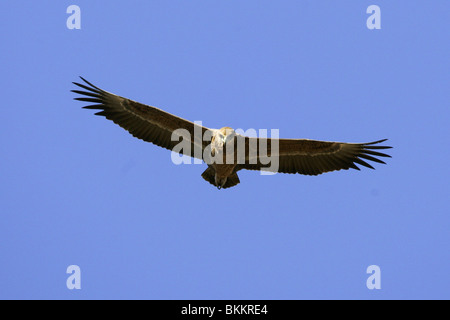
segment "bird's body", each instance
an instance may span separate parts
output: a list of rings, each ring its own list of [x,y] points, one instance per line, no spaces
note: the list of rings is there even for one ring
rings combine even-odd
[[[211,155],[216,157],[218,161],[212,161],[207,170],[211,170],[211,174],[214,174],[214,185],[218,187],[219,189],[225,186],[228,178],[234,174],[236,174],[237,158],[237,153],[227,153],[227,144],[232,143],[236,135],[235,131],[229,127],[224,127],[218,130],[215,130],[211,139]]]
[[[296,173],[308,175],[316,175],[326,172],[351,168],[359,170],[356,163],[373,169],[373,167],[364,160],[385,163],[376,157],[391,157],[376,150],[387,149],[392,147],[377,145],[386,140],[381,140],[369,143],[349,143],[296,139],[251,138],[238,134],[232,128],[224,127],[218,130],[205,127],[178,117],[157,108],[139,103],[107,92],[82,79],[87,84],[73,83],[87,91],[71,90],[83,96],[75,99],[95,103],[84,108],[102,110],[95,115],[101,115],[111,120],[131,133],[135,137],[176,152],[203,160],[208,164],[208,168],[203,172],[202,177],[219,189],[233,187],[240,182],[237,173],[241,169],[254,170],[261,170],[284,173]],[[181,140],[184,144],[182,148],[178,148]]]

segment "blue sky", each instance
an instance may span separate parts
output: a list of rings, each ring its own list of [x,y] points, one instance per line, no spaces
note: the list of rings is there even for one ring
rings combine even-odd
[[[448,128],[450,92],[450,38],[448,19],[450,2],[445,0],[423,1],[193,1],[134,1],[120,2],[88,1],[2,1],[0,13],[2,110],[0,174],[0,299],[415,299],[450,298],[450,221],[448,205]],[[280,129],[280,137],[353,142],[367,142],[389,137],[391,159],[371,170],[333,172],[316,177],[296,175],[262,176],[255,172],[240,172],[240,186],[219,191],[201,178],[205,165],[173,165],[168,151],[136,139],[111,122],[84,109],[70,91],[80,75],[105,90],[158,107],[192,121],[201,121],[208,127]],[[72,264],[81,267],[81,290],[66,289],[66,268]],[[73,3],[81,7],[81,31],[66,28],[67,7]],[[366,8],[374,3],[381,8],[381,30],[368,30]],[[381,270],[381,290],[368,290],[366,268],[377,264]]]

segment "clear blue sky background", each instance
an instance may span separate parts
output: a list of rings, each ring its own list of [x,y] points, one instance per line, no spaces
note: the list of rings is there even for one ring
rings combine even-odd
[[[450,59],[449,0],[418,1],[137,1],[117,2],[95,1],[7,1],[0,4],[2,115],[0,173],[0,298],[84,299],[120,298],[171,299],[339,299],[450,298],[449,173]],[[134,138],[124,130],[81,106],[70,91],[80,75],[106,90],[163,109],[190,120],[200,120],[208,127],[280,129],[280,137],[359,142],[388,138],[393,158],[371,170],[335,172],[316,177],[296,175],[261,176],[255,172],[240,172],[241,185],[228,190],[217,190],[200,177],[206,165],[173,165],[169,152]],[[66,29],[66,8],[73,3],[81,6],[82,30]],[[80,265],[82,289],[71,291],[66,288],[67,266]],[[368,30],[366,8],[373,3],[381,7],[381,30]],[[366,289],[367,266],[380,265],[382,290]]]

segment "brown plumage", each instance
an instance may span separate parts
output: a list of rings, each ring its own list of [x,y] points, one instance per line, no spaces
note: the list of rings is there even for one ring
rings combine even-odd
[[[220,189],[234,186],[240,182],[236,173],[240,170],[264,170],[274,172],[310,175],[316,175],[327,172],[351,168],[358,170],[357,164],[374,169],[366,160],[385,164],[379,157],[391,157],[378,151],[392,147],[378,145],[388,139],[367,143],[350,143],[319,141],[303,139],[280,139],[243,137],[228,127],[217,130],[204,127],[176,116],[154,107],[112,94],[101,89],[81,78],[87,84],[73,83],[87,91],[72,90],[72,92],[83,95],[75,100],[94,103],[83,108],[101,110],[95,114],[103,116],[130,132],[133,136],[161,147],[171,150],[182,141],[187,142],[190,147],[177,150],[182,154],[203,160],[209,165],[202,175],[204,179]],[[184,134],[180,134],[179,128],[183,130]]]

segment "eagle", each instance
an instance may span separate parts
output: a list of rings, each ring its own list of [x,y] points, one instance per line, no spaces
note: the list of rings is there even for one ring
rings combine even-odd
[[[104,116],[126,130],[135,137],[183,155],[204,161],[208,166],[201,176],[218,189],[226,189],[241,183],[237,174],[241,169],[281,173],[311,175],[315,176],[327,172],[352,169],[360,170],[357,164],[371,169],[375,169],[368,161],[386,164],[380,159],[391,156],[379,151],[393,147],[381,145],[386,139],[365,143],[352,143],[321,141],[305,139],[286,139],[244,136],[228,126],[218,129],[207,128],[197,122],[189,121],[152,106],[147,105],[104,91],[81,77],[84,83],[72,82],[77,86],[85,90],[70,90],[79,95],[75,100],[92,103],[82,108],[88,109],[101,110],[94,115]]]

